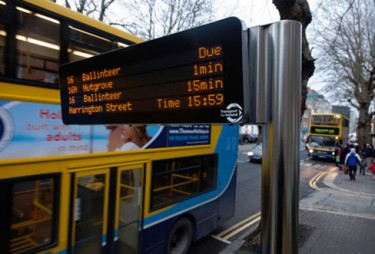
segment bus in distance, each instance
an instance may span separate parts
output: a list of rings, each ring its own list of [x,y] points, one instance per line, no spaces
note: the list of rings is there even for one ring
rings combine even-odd
[[[310,157],[314,158],[318,158],[335,159],[335,151],[340,148],[340,146],[348,143],[349,133],[349,120],[344,116],[340,114],[332,113],[315,113],[311,115],[308,136],[306,142],[306,148]]]
[[[60,65],[142,42],[140,38],[48,1],[42,0],[24,0],[0,1],[0,184],[1,224],[0,253],[84,253],[186,253],[190,245],[224,224],[234,213],[239,127],[235,125],[187,124],[179,125],[65,125],[62,121],[58,83]],[[88,81],[87,90],[99,90],[109,87],[110,83],[92,87]],[[208,54],[220,54],[216,51]]]

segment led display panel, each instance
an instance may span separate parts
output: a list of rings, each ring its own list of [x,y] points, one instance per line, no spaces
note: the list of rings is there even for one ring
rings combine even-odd
[[[237,123],[242,121],[244,113],[244,76],[243,71],[245,47],[243,42],[244,30],[242,22],[236,18],[229,18],[168,36],[108,52],[97,56],[60,66],[60,91],[63,122],[67,124],[137,124],[200,123]]]

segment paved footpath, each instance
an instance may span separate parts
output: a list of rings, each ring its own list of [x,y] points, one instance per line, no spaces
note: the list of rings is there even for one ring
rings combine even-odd
[[[349,254],[355,253],[362,254],[375,254],[375,180],[372,179],[371,173],[367,172],[366,175],[357,175],[355,181],[350,181],[349,176],[340,171],[335,171],[328,174],[325,178],[323,182],[325,186],[319,187],[318,185],[318,190],[307,197],[300,202],[300,223],[306,225],[312,229],[311,234],[299,249],[299,253],[311,253],[328,254],[332,253]]]
[[[366,172],[366,175],[357,175],[355,181],[350,181],[349,176],[340,171],[336,170],[332,172],[324,174],[323,184],[319,182],[317,190],[304,199],[300,201],[299,220],[300,227],[303,227],[304,235],[299,241],[299,253],[306,254],[375,254],[375,180],[373,180],[370,172]],[[222,254],[236,253],[237,254],[244,254],[257,253],[241,249],[246,234],[227,248]]]

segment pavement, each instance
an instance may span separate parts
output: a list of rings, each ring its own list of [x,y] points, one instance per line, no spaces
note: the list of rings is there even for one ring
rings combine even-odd
[[[356,181],[350,181],[349,176],[344,174],[341,170],[336,169],[330,172],[322,172],[320,178],[313,187],[315,191],[301,201],[299,205],[299,233],[298,252],[304,254],[329,254],[333,253],[342,254],[375,254],[375,182],[370,171],[366,170],[366,175],[359,175],[357,170]],[[250,250],[245,247],[246,237],[256,228],[254,227],[246,232],[219,254],[248,254],[261,253],[258,251]]]
[[[300,201],[300,223],[312,229],[310,236],[299,246],[299,253],[317,253],[321,254],[330,253],[348,253],[375,254],[375,180],[372,179],[372,174],[367,170],[366,175],[362,175],[356,174],[356,181],[350,181],[349,176],[338,170],[325,174],[323,182],[317,185],[317,190],[304,199]]]

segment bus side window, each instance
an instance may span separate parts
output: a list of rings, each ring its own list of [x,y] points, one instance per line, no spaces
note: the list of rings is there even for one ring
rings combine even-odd
[[[60,51],[60,25],[59,21],[50,17],[47,19],[39,13],[35,13],[32,11],[24,11],[24,9],[18,9],[17,13],[19,24],[17,33],[19,34],[18,40],[16,40],[17,52],[17,78],[45,83],[53,84],[57,87],[58,72]]]
[[[160,208],[180,201],[214,189],[216,188],[217,170],[217,162],[218,158],[216,154],[211,154],[209,155],[196,156],[173,159],[154,161],[152,167],[152,178],[151,201],[151,209],[155,210]]]
[[[12,204],[11,208],[12,210],[11,214],[10,233],[9,252],[14,253],[28,252],[47,244],[51,244],[54,240],[54,235],[53,235],[56,218],[54,211],[55,202],[53,193],[55,192],[55,178],[40,178],[40,179],[20,181],[15,182],[10,186],[11,190]]]

